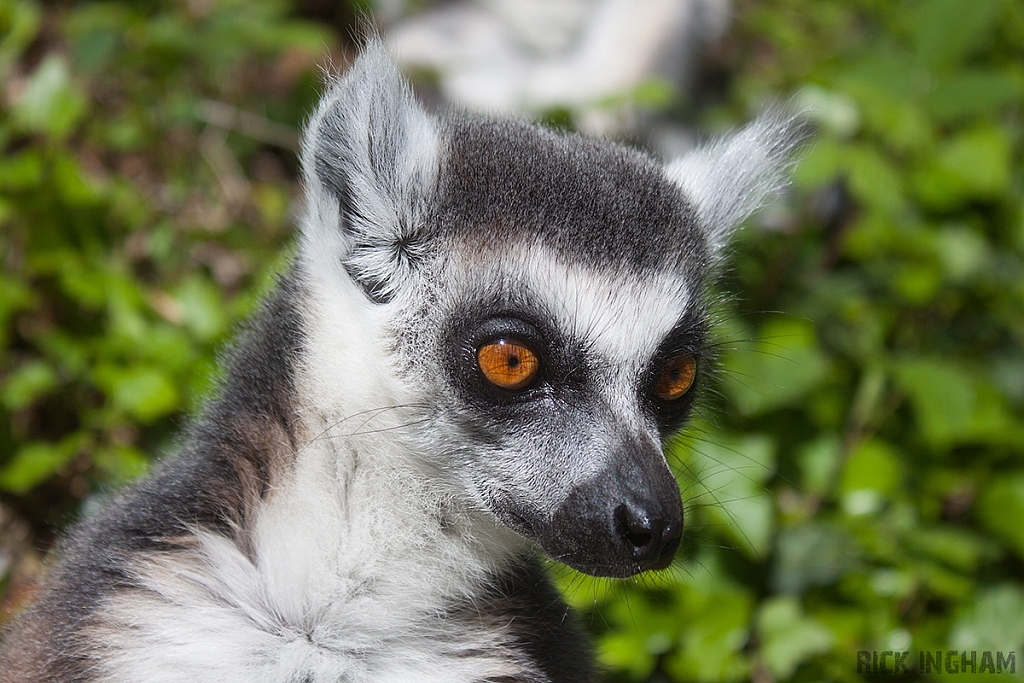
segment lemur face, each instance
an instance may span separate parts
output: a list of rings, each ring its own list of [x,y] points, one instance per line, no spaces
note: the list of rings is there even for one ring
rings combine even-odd
[[[474,499],[509,527],[539,544],[548,556],[593,575],[624,576],[669,564],[678,546],[684,522],[679,488],[662,452],[662,442],[678,428],[692,406],[705,330],[700,290],[707,254],[689,204],[656,163],[638,153],[605,143],[558,135],[523,124],[451,119],[446,122],[438,185],[421,223],[435,245],[420,267],[415,302],[434,301],[435,331],[399,352],[410,358],[425,345],[432,349],[431,375],[437,378],[434,423],[440,446],[456,443],[459,480]]]
[[[728,231],[776,189],[793,139],[792,128],[773,118],[665,168],[645,154],[609,143],[553,133],[524,123],[491,121],[456,115],[436,119],[419,108],[380,45],[372,45],[326,97],[310,124],[303,160],[310,206],[303,239],[303,258],[343,270],[390,343],[382,382],[402,386],[402,401],[424,407],[408,449],[440,473],[453,493],[535,543],[549,556],[590,574],[619,577],[668,566],[679,544],[684,522],[679,488],[663,454],[663,443],[684,423],[707,368],[702,284]]]
[[[678,428],[691,408],[701,364],[704,333],[699,297],[674,273],[623,273],[567,264],[542,244],[502,258],[463,254],[446,264],[450,281],[436,340],[437,353],[444,367],[437,419],[459,447],[460,479],[475,498],[506,525],[539,544],[547,555],[591,575],[624,576],[669,565],[681,538],[683,518],[679,487],[663,456],[662,442]]]

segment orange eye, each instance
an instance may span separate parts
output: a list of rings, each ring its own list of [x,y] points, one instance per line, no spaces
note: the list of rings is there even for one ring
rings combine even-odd
[[[674,401],[685,395],[692,385],[695,378],[696,368],[696,361],[692,355],[680,355],[664,368],[654,389],[655,396],[663,401]]]
[[[532,350],[518,343],[503,338],[494,342],[483,345],[477,351],[478,364],[485,378],[493,384],[503,389],[514,391],[525,389],[535,378],[540,368],[540,361]]]

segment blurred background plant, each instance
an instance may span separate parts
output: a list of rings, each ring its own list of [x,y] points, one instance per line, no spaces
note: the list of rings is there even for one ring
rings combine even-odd
[[[671,449],[688,504],[688,545],[678,567],[663,576],[624,582],[599,581],[552,568],[598,639],[609,679],[624,681],[857,680],[858,650],[1016,650],[1017,680],[1024,676],[1024,118],[1024,5],[1014,0],[736,0],[730,29],[697,66],[687,90],[645,87],[632,94],[655,116],[713,133],[743,121],[767,101],[791,95],[811,105],[818,133],[797,171],[796,190],[742,231],[721,288],[722,376],[697,425]],[[172,452],[176,430],[216,384],[216,355],[287,258],[298,198],[295,151],[301,122],[317,98],[320,64],[346,64],[352,25],[368,4],[288,0],[161,0],[72,3],[0,0],[0,591],[0,622],[30,599],[43,554],[62,527],[97,504],[106,491],[145,472],[153,457]],[[542,117],[563,127],[579,125],[572,108],[553,108]]]

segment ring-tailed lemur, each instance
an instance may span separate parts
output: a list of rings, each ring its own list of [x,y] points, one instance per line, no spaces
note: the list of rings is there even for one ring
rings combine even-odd
[[[680,492],[660,446],[686,417],[704,372],[705,325],[701,285],[733,227],[779,188],[795,135],[785,117],[763,117],[739,133],[664,167],[638,151],[520,123],[453,114],[437,118],[421,109],[379,43],[372,43],[326,95],[308,126],[302,160],[307,199],[299,255],[231,355],[223,387],[187,432],[181,451],[70,533],[35,604],[8,634],[0,662],[4,682],[288,683],[551,682],[592,680],[589,648],[537,561],[535,550],[586,573],[620,577],[668,566],[679,543],[683,522]]]

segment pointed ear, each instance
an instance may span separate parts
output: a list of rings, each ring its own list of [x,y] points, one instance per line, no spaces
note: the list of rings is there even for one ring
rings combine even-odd
[[[305,231],[340,230],[344,238],[344,253],[341,257],[346,269],[374,301],[387,301],[398,286],[422,242],[422,219],[435,190],[439,160],[440,139],[438,121],[421,108],[379,39],[371,39],[351,68],[330,87],[307,127],[302,155],[303,171],[311,207],[316,214],[306,221]],[[337,207],[337,216],[324,215],[324,206]]]
[[[714,140],[668,164],[666,172],[693,204],[712,255],[717,255],[728,242],[738,225],[750,215],[778,196],[788,183],[796,149],[806,137],[802,116],[783,110],[771,110],[734,134]]]

